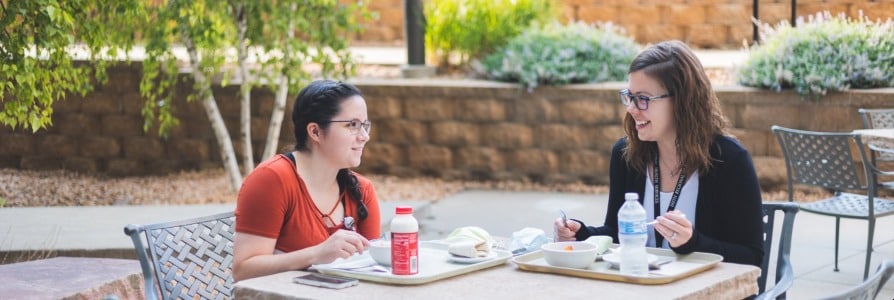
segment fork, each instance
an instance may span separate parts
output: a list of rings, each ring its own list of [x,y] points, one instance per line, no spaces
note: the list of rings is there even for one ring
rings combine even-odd
[[[377,264],[377,265],[362,266],[354,267],[336,267],[336,269],[345,270],[345,271],[362,272],[377,272],[386,273],[390,271],[386,268],[382,266]]]
[[[563,226],[567,227],[567,216],[563,209],[559,209],[560,214]]]
[[[562,226],[565,227],[567,227],[567,216],[563,209],[559,209],[560,217],[562,222]],[[557,228],[554,232],[553,241],[558,241],[558,230]]]
[[[349,217],[344,217],[343,222],[345,229],[352,231],[356,231],[355,220],[354,221],[353,217],[347,216]]]
[[[665,257],[667,258],[663,258],[655,260],[655,261],[648,264],[649,268],[649,270],[655,270],[660,269],[662,265],[668,264],[675,261],[676,259],[672,257]]]

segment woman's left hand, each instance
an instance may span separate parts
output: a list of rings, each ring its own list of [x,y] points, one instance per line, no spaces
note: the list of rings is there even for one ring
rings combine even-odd
[[[671,247],[677,247],[684,244],[689,241],[693,234],[693,229],[691,223],[681,211],[674,210],[656,218],[657,222],[654,226],[657,231],[662,235]]]

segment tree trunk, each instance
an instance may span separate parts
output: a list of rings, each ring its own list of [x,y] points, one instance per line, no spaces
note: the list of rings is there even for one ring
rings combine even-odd
[[[242,141],[243,151],[243,174],[247,175],[254,169],[253,152],[251,133],[251,82],[247,62],[247,47],[246,42],[247,18],[245,12],[245,5],[243,2],[239,8],[235,8],[237,21],[238,55],[238,61],[241,78],[240,95],[241,93],[240,110],[240,133]]]
[[[273,109],[268,129],[265,149],[262,157],[267,158],[272,156],[278,152],[277,148],[281,130],[288,93],[288,79],[285,75],[281,75],[279,79],[279,85],[275,96]]]
[[[278,88],[275,96],[273,109],[270,120],[267,135],[265,149],[262,157],[266,159],[278,152],[277,148],[281,130],[289,88],[289,82],[287,77],[282,71],[278,81]],[[288,34],[286,38],[290,39],[294,38],[294,23],[290,19],[288,26]],[[287,58],[292,55],[292,49],[286,45],[284,54]],[[294,4],[290,7],[293,12],[298,9]]]
[[[231,185],[231,191],[237,191],[241,186],[242,180],[231,139],[215,100],[208,80],[206,74],[201,70],[199,57],[195,46],[190,36],[184,31],[182,35],[190,58],[193,77],[196,83],[200,88],[200,97],[207,116],[211,124],[220,152],[221,157]]]

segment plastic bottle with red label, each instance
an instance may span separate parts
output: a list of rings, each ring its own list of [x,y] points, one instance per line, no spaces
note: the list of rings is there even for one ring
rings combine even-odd
[[[409,206],[398,206],[396,209],[396,215],[392,220],[390,224],[391,238],[392,274],[397,275],[413,275],[418,273],[419,268],[418,235],[419,226],[417,220],[412,216],[413,209]]]

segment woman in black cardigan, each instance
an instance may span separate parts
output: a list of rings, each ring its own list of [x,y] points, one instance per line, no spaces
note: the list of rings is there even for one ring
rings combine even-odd
[[[695,251],[715,253],[723,256],[725,261],[759,266],[763,257],[762,243],[763,237],[760,188],[750,155],[741,145],[726,133],[726,121],[721,112],[718,100],[700,62],[686,45],[678,41],[669,41],[653,45],[636,56],[629,69],[629,88],[621,91],[621,101],[628,111],[623,124],[627,135],[613,146],[610,168],[610,188],[608,209],[603,227],[593,227],[573,219],[564,224],[559,219],[554,223],[558,240],[583,240],[592,235],[610,235],[617,242],[617,213],[624,201],[624,193],[635,192],[646,210],[648,221],[658,220],[649,231],[648,246],[670,248],[677,253],[684,254]],[[655,190],[660,191],[655,198]]]

